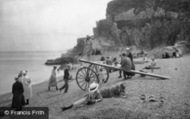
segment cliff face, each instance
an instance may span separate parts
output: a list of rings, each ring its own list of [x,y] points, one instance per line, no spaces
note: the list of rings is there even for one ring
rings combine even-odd
[[[107,4],[106,19],[103,19],[97,22],[95,28],[93,28],[94,33],[94,37],[93,41],[98,43],[100,48],[107,49],[105,48],[116,46],[114,47],[131,46],[135,46],[140,49],[144,49],[151,50],[157,47],[169,45],[173,45],[179,41],[183,41],[190,42],[190,0],[113,0]],[[78,38],[78,44],[74,47],[73,51],[77,52],[76,54],[82,51],[84,47],[84,37],[83,40]]]
[[[128,46],[133,45],[139,48],[152,49],[159,46],[164,45],[174,45],[178,41],[190,41],[189,37],[190,27],[190,21],[189,17],[190,13],[190,4],[189,0],[114,0],[109,2],[107,6],[107,15],[106,13],[107,18],[104,20],[100,20],[97,24],[97,26],[94,31],[96,37],[102,36],[114,41],[117,45],[124,46]]]

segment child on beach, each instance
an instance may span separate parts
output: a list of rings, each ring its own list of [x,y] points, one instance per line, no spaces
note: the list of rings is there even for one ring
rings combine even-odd
[[[104,69],[100,68],[98,74],[98,78],[99,76],[100,83],[105,83],[105,79],[106,81],[103,70]]]
[[[156,63],[154,57],[153,59],[152,57],[150,66],[151,68],[151,72],[153,73],[156,66]]]

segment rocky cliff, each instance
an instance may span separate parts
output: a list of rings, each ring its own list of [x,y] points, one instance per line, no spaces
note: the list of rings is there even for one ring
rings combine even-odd
[[[96,24],[96,28],[93,28],[94,36],[93,40],[94,44],[97,44],[92,47],[96,49],[98,48],[104,50],[111,48],[121,47],[128,46],[135,46],[139,49],[151,50],[157,47],[164,46],[173,45],[177,42],[183,41],[190,42],[190,0],[113,0],[107,4],[106,19],[99,20]],[[76,45],[73,49],[73,51],[69,54],[73,55],[77,55],[81,53],[85,47],[84,44],[86,38],[79,38]]]

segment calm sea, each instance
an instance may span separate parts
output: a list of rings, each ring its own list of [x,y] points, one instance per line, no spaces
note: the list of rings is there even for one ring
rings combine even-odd
[[[22,70],[26,70],[28,71],[28,75],[31,77],[32,83],[33,84],[39,83],[45,81],[50,77],[51,71],[53,66],[48,66],[44,65],[45,61],[48,59],[54,59],[61,56],[62,53],[64,53],[64,51],[36,51],[38,52],[30,51],[2,51],[0,53],[0,95],[11,91],[12,85],[15,81],[14,82],[14,77],[17,76],[21,69]]]

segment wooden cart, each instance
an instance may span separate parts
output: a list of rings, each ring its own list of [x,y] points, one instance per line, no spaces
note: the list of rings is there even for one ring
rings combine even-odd
[[[104,83],[106,83],[107,82],[109,78],[109,74],[108,69],[112,69],[125,71],[125,69],[118,67],[120,66],[115,66],[103,64],[103,62],[98,62],[83,60],[81,59],[78,61],[89,64],[89,66],[85,66],[79,69],[76,74],[76,81],[79,87],[84,91],[86,91],[89,87],[90,84],[95,81],[99,83],[100,82],[99,75],[100,70],[102,70],[103,75],[104,73],[104,78],[102,79],[105,79],[100,81]],[[142,75],[147,76],[155,77],[163,79],[169,79],[169,77],[155,74],[142,72],[133,70],[132,70],[129,72]]]

